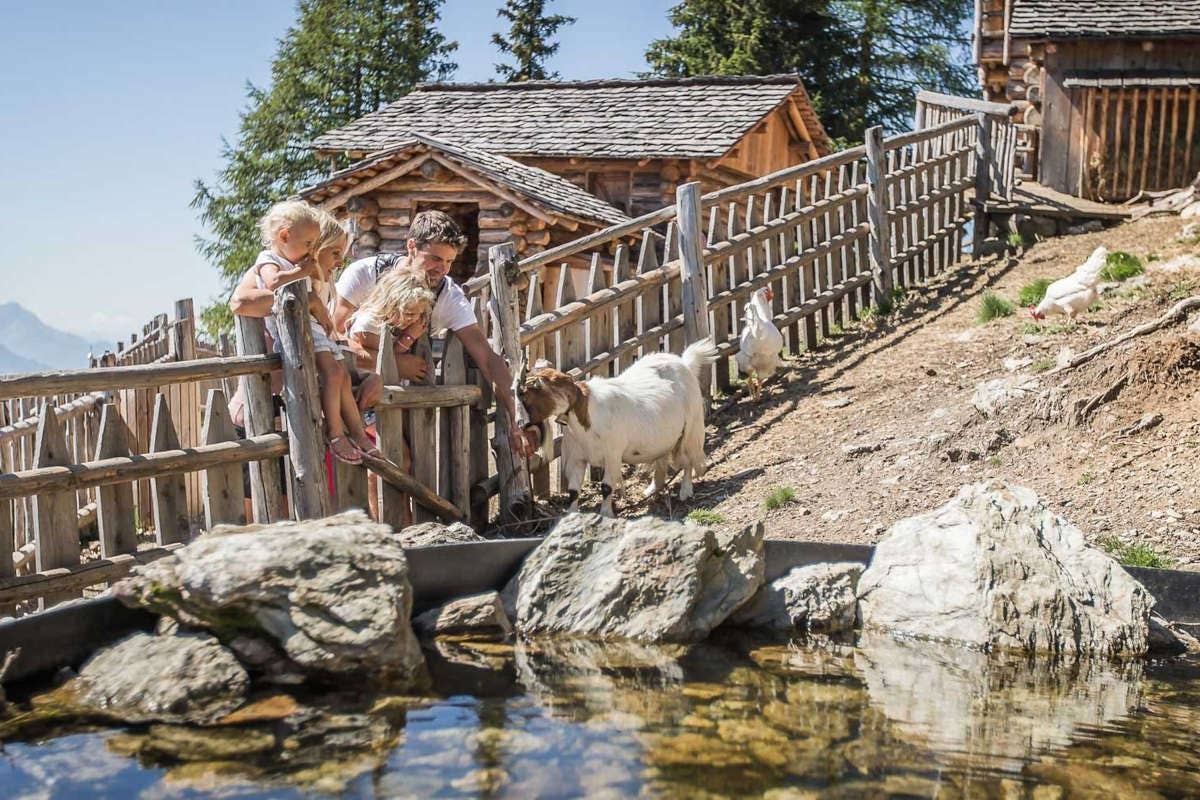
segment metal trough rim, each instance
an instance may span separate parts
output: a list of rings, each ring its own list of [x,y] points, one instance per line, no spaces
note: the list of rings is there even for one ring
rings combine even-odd
[[[127,608],[111,596],[62,604],[39,614],[0,622],[0,654],[21,647],[21,654],[8,671],[6,681],[18,681],[52,669],[79,664],[97,649],[136,630],[152,630],[158,617],[145,611]],[[414,613],[459,597],[503,588],[525,558],[543,539],[532,538],[448,544],[406,549],[414,595]],[[1200,624],[1200,572],[1125,567],[1157,600],[1156,610],[1172,622],[1194,625]],[[795,567],[813,563],[847,561],[869,563],[874,547],[869,545],[778,540],[764,540],[766,580],[771,581]]]

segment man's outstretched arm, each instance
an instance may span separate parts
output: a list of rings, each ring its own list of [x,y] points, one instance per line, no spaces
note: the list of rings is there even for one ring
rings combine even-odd
[[[510,434],[510,445],[515,453],[524,457],[531,456],[533,450],[527,438],[515,426],[516,415],[514,398],[512,392],[512,374],[504,358],[492,350],[478,325],[471,325],[453,332],[462,343],[467,352],[493,386],[498,406],[502,405],[513,424]]]

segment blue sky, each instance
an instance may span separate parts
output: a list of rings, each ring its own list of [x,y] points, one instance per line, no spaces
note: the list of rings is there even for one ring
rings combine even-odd
[[[219,167],[220,137],[234,138],[247,80],[264,85],[277,40],[295,17],[294,0],[206,0],[202,2],[135,0],[67,0],[18,6],[16,0],[0,0],[4,23],[0,28],[0,50],[5,62],[0,78],[0,221],[0,302],[17,301],[53,326],[92,337],[123,340],[156,313],[170,311],[174,300],[193,296],[200,308],[220,290],[215,271],[196,254],[192,237],[202,232],[189,205],[194,178],[210,178]],[[644,53],[647,42],[670,33],[666,15],[672,0],[558,0],[550,10],[579,18],[559,36],[562,46],[550,63],[564,78],[629,77],[645,68]],[[447,0],[443,12],[443,34],[459,42],[457,81],[491,79],[498,56],[488,39],[500,24],[494,13],[501,0]]]

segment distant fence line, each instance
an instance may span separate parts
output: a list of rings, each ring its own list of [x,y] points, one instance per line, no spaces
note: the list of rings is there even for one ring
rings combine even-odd
[[[676,204],[519,261],[511,244],[491,248],[490,272],[465,284],[480,324],[514,367],[541,358],[578,377],[614,375],[647,352],[680,351],[697,338],[711,334],[724,355],[736,354],[743,308],[757,287],[772,286],[774,318],[792,351],[816,347],[840,326],[892,304],[897,289],[927,280],[963,261],[963,233],[974,220],[976,250],[987,229],[981,210],[987,197],[1011,192],[1014,147],[1006,106],[924,93],[916,131],[886,138],[872,127],[863,145],[701,196],[696,182],[679,187]],[[246,522],[240,465],[250,464],[253,520],[305,518],[368,504],[366,471],[335,461],[332,494],[328,487],[305,288],[293,283],[278,292],[282,353],[267,354],[261,319],[238,318],[237,355],[224,343],[197,342],[190,300],[177,302],[175,318],[156,317],[128,347],[95,360],[93,369],[0,378],[9,424],[0,431],[0,609],[40,598],[48,603],[120,577],[136,562],[164,555],[194,530],[225,522]],[[452,335],[437,356],[427,339],[414,351],[430,364],[426,385],[402,385],[389,358],[378,364],[385,386],[376,428],[383,454],[398,462],[406,439],[413,454],[405,475],[379,463],[379,519],[398,527],[410,496],[415,520],[463,518],[482,528],[494,515],[518,519],[551,490],[551,463],[514,459],[508,449],[506,414],[496,412],[489,385]],[[246,397],[246,439],[237,439],[226,406],[235,381],[242,381]],[[78,530],[95,519],[100,532],[100,559],[82,563]],[[706,391],[730,391],[733,376],[726,357],[707,375]],[[284,430],[277,429],[269,374],[283,369]],[[577,297],[569,264],[588,264],[587,293]]]

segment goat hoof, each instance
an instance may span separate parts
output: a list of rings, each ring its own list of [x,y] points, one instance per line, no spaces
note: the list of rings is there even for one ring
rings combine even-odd
[[[692,487],[681,487],[679,493],[679,500],[682,502],[689,500],[693,495]]]
[[[642,495],[643,498],[649,498],[654,496],[659,493],[660,489],[656,483],[652,483],[650,486],[643,490]]]

